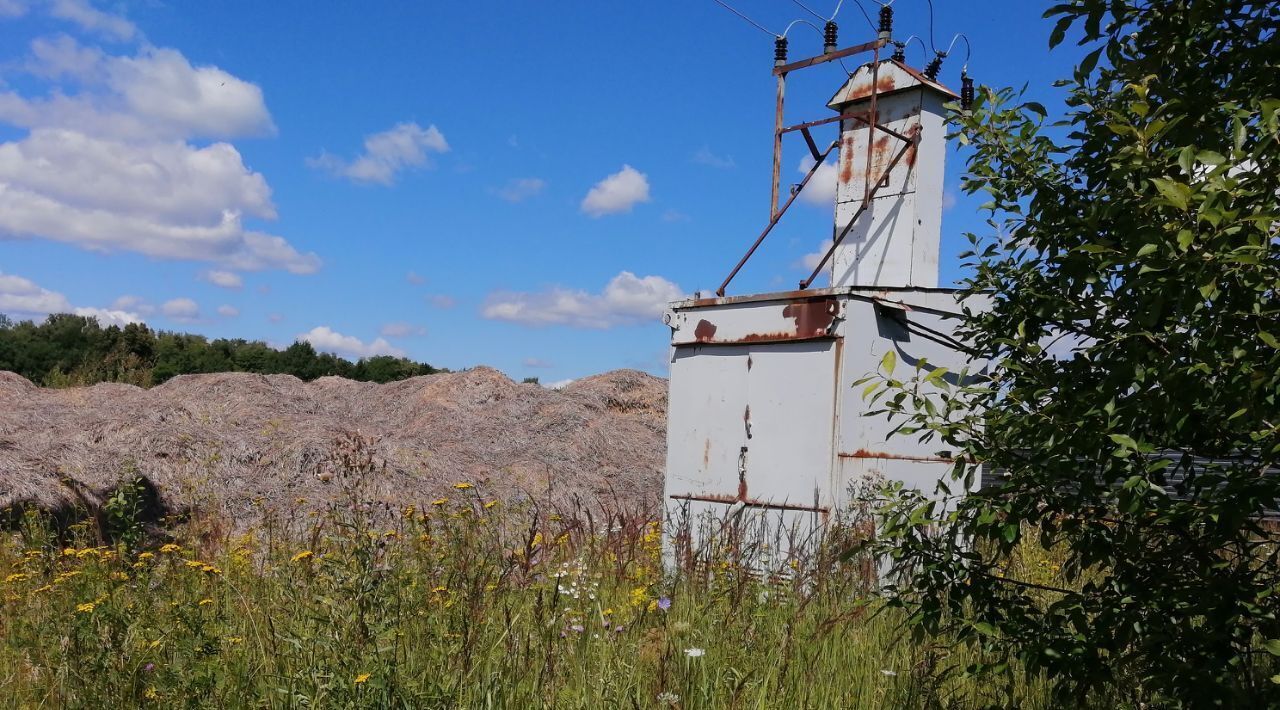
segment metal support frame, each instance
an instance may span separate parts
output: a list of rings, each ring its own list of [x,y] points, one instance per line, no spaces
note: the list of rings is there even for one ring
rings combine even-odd
[[[902,141],[904,145],[880,178],[873,184],[869,179],[864,187],[864,201],[850,221],[841,231],[812,275],[800,283],[801,291],[808,288],[875,195],[883,180],[896,165],[908,149],[919,143],[919,134],[908,136],[879,124],[877,111],[878,75],[881,49],[890,43],[885,38],[865,43],[773,68],[773,73],[777,79],[770,210],[770,218],[766,227],[725,279],[715,293],[723,298],[728,286],[786,212],[795,199],[840,141],[836,140],[824,151],[820,153],[809,128],[838,121],[855,120],[873,130],[879,130]],[[868,51],[872,52],[872,82],[869,111],[842,113],[838,116],[797,124],[787,127],[783,125],[786,77],[790,72],[821,64]],[[815,162],[784,204],[779,208],[783,135],[796,131],[801,133]],[[871,140],[867,143],[867,166],[869,172],[873,156]]]

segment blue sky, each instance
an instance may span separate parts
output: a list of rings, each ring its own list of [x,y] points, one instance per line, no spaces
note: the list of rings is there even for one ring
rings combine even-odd
[[[66,309],[216,337],[245,337],[283,346],[300,337],[345,356],[388,352],[455,369],[482,364],[549,383],[625,366],[665,374],[667,331],[657,318],[663,300],[717,285],[767,219],[773,100],[772,38],[712,2],[403,3],[0,0],[0,276],[0,311],[24,319]],[[1070,47],[1049,53],[1041,2],[934,0],[933,36],[942,45],[962,31],[974,46],[968,69],[981,84],[1022,86],[1052,109],[1051,81],[1067,74],[1078,53]],[[830,232],[831,204],[798,204],[735,283],[735,293],[789,289],[803,275],[800,264]],[[963,155],[950,152],[947,165],[948,207],[944,215],[942,283],[956,280],[963,232],[984,228],[976,203],[956,191]],[[842,69],[832,64],[794,75],[788,90],[789,122],[825,117],[825,101],[841,83]],[[809,14],[788,0],[730,0],[732,4],[774,33]],[[930,34],[926,0],[896,0],[896,36]],[[843,46],[875,36],[853,0],[837,15]],[[820,37],[806,25],[791,30],[792,58],[820,53]],[[799,181],[803,143],[787,144],[783,181]],[[958,88],[962,49],[946,61],[941,79]],[[804,4],[828,16],[836,0],[811,0]],[[921,67],[928,59],[913,42],[907,60]],[[879,2],[861,1],[873,18]]]

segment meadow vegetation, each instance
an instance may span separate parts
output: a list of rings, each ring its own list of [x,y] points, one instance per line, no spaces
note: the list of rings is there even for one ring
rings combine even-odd
[[[785,560],[786,574],[764,579],[735,564],[737,552],[727,544],[701,550],[698,563],[663,572],[663,528],[649,516],[620,513],[600,518],[587,509],[558,514],[495,502],[464,480],[448,496],[395,510],[366,495],[377,465],[361,439],[344,442],[329,482],[335,494],[323,513],[265,520],[249,529],[223,532],[216,522],[192,516],[163,539],[131,523],[127,494],[108,502],[107,526],[83,523],[59,530],[40,514],[29,513],[0,545],[0,702],[16,707],[682,707],[975,707],[999,701],[1040,708],[1047,696],[1043,683],[1020,676],[1010,688],[975,681],[965,670],[982,660],[942,639],[912,640],[896,612],[883,609],[867,585],[865,560],[840,561],[824,552]],[[1017,574],[1054,574],[1046,557]]]

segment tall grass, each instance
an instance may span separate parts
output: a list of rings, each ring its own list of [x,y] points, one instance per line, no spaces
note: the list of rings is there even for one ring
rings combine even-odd
[[[397,510],[369,503],[365,487],[377,469],[357,441],[342,456],[334,478],[335,500],[322,515],[266,520],[247,533],[212,537],[189,528],[170,541],[101,543],[85,526],[57,532],[34,513],[0,543],[0,702],[16,707],[279,707],[850,708],[980,706],[997,699],[994,691],[960,672],[975,659],[940,642],[914,642],[868,591],[862,565],[838,565],[820,557],[790,560],[790,574],[761,579],[727,558],[664,574],[661,527],[641,516],[546,515],[532,508],[507,509],[461,481],[450,496]],[[1025,708],[1045,705],[1044,685],[1031,681],[1016,688],[1013,700]]]

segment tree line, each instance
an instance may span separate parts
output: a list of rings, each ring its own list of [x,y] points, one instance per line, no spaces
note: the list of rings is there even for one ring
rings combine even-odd
[[[106,382],[121,382],[149,388],[182,374],[233,372],[294,375],[306,381],[331,374],[357,380],[383,383],[446,370],[400,357],[376,356],[353,362],[332,354],[317,352],[310,343],[299,341],[280,351],[263,342],[240,339],[208,339],[200,335],[153,330],[144,324],[102,326],[95,318],[68,314],[52,314],[40,323],[29,320],[15,322],[0,313],[0,370],[12,371],[38,384],[54,387],[78,386]]]

